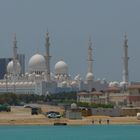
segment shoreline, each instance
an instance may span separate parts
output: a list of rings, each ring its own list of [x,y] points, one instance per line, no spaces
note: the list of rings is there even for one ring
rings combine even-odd
[[[140,120],[137,120],[136,117],[110,117],[109,122],[109,123],[106,122],[108,121],[100,116],[96,116],[96,119],[94,119],[94,123],[93,124],[93,120],[85,118],[81,120],[71,120],[63,118],[59,119],[43,119],[45,118],[39,119],[40,118],[36,119],[16,119],[8,120],[10,119],[6,120],[0,120],[0,126],[5,125],[31,125],[35,126],[44,125],[54,125],[54,123],[58,123],[62,124],[64,123],[68,125],[140,125]],[[101,119],[101,123],[99,122]],[[93,117],[95,117],[94,115]]]
[[[139,120],[135,117],[118,117],[100,116],[92,116],[84,117],[81,119],[76,120],[72,120],[65,118],[54,119],[50,119],[46,117],[42,114],[36,115],[31,115],[31,112],[29,108],[19,107],[17,107],[13,106],[11,112],[0,112],[0,126],[7,125],[28,125],[32,126],[31,125],[35,126],[40,125],[54,125],[54,123],[60,123],[60,125],[64,123],[68,125],[140,125],[140,120]],[[46,105],[48,106],[45,106],[41,107],[44,113],[45,112],[52,110],[59,111],[59,112],[63,112],[62,108],[51,106]]]

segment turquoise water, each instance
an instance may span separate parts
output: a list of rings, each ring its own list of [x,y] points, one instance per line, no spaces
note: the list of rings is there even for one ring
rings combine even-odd
[[[95,125],[91,126],[0,126],[0,140],[139,140],[140,138],[140,125]]]

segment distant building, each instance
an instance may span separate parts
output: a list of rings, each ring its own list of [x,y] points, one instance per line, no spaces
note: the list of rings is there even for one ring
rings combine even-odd
[[[17,59],[19,62],[21,66],[21,74],[25,74],[25,54],[17,54]]]
[[[135,107],[140,106],[140,85],[129,85],[125,91],[123,90],[119,87],[111,87],[111,89],[109,88],[106,92],[106,93],[108,96],[108,102],[113,104],[117,106],[126,106]]]
[[[79,102],[94,103],[101,104],[105,104],[106,100],[104,97],[104,94],[101,92],[94,91],[92,92],[81,92],[77,94],[77,101]]]
[[[103,104],[102,103],[108,104],[107,103],[115,105],[113,106],[122,107],[139,107],[140,105],[140,85],[128,85],[127,89],[125,90],[121,87],[112,86],[108,87],[108,88],[104,93],[100,92],[81,92],[77,94],[77,101],[79,102],[94,103],[101,104],[99,103]]]
[[[4,79],[4,76],[7,72],[7,66],[10,61],[12,61],[13,58],[0,58],[0,79]],[[23,54],[17,54],[17,60],[19,61],[21,68],[20,74],[25,74],[25,55]]]
[[[4,79],[4,76],[7,72],[7,67],[8,63],[13,59],[11,58],[0,58],[0,79]]]
[[[71,106],[72,107],[68,110],[66,110],[66,118],[73,119],[82,119],[82,113],[80,109],[79,109],[75,103],[72,103]]]

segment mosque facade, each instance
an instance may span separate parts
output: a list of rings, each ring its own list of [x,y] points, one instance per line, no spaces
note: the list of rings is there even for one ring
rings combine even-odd
[[[4,77],[5,78],[0,80],[0,93],[4,93],[11,92],[19,94],[32,94],[45,95],[49,93],[55,93],[70,92],[89,91],[93,90],[93,89],[98,91],[100,90],[104,90],[108,87],[108,83],[104,80],[95,80],[93,72],[92,44],[91,39],[89,39],[88,50],[88,57],[87,61],[88,67],[86,78],[84,81],[78,73],[73,79],[70,75],[68,69],[69,68],[67,63],[61,60],[56,63],[54,67],[55,71],[54,75],[50,69],[50,57],[51,59],[50,52],[50,42],[49,33],[46,33],[46,36],[45,41],[46,39],[45,48],[45,56],[39,53],[34,54],[29,60],[28,65],[28,71],[23,74],[21,74],[21,65],[18,59],[17,45],[16,34],[13,41],[13,55],[12,59],[7,65],[7,71],[4,76]]]

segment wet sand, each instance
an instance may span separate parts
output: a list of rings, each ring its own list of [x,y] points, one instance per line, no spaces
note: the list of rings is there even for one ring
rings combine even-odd
[[[31,109],[22,107],[12,107],[11,110],[11,112],[0,112],[0,125],[52,125],[55,123],[66,123],[69,125],[95,125],[99,124],[99,125],[103,124],[107,125],[108,124],[140,124],[140,120],[136,120],[138,119],[135,117],[118,117],[100,116],[95,116],[83,117],[82,119],[76,120],[72,120],[64,118],[56,119],[48,119],[45,115],[41,114],[37,115],[31,115]],[[43,111],[43,112],[52,111],[58,111],[62,113],[63,113],[64,110],[58,107],[50,106],[44,106],[46,105],[42,106],[41,107]]]

